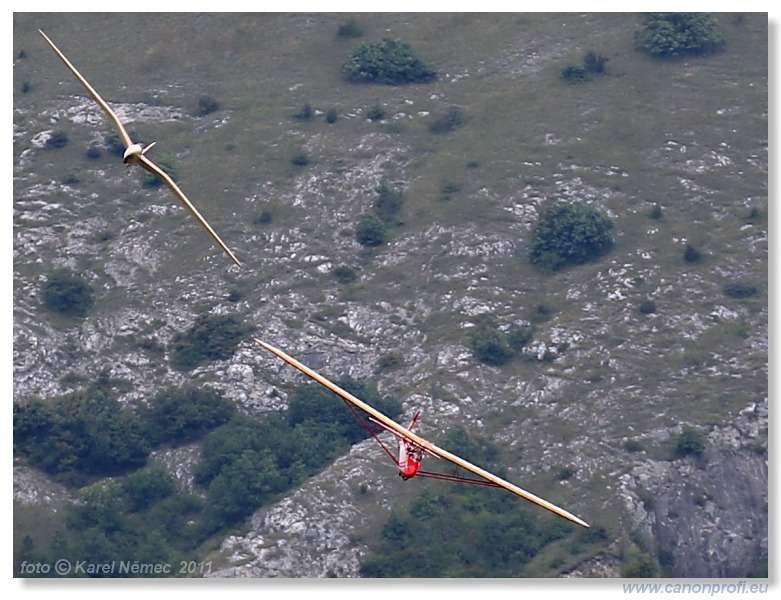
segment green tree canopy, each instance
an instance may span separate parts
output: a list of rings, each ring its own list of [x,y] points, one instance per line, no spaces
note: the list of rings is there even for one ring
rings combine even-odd
[[[538,220],[533,229],[530,256],[531,262],[544,270],[555,271],[570,265],[581,264],[595,260],[609,251],[613,244],[613,224],[610,218],[598,210],[582,202],[555,203],[542,210]]]
[[[661,57],[674,57],[712,52],[720,49],[726,44],[710,14],[706,13],[650,13],[645,16],[643,26],[635,32],[635,43],[638,48],[654,56]]]
[[[67,268],[60,268],[51,272],[42,287],[42,298],[45,307],[54,312],[74,317],[84,317],[95,302],[92,288],[82,276]]]
[[[409,44],[393,38],[387,37],[378,42],[358,44],[350,58],[341,66],[341,71],[349,81],[363,83],[379,83],[393,85],[412,83],[424,83],[436,80],[437,72],[419,59]]]
[[[240,342],[251,332],[252,328],[244,324],[235,315],[205,315],[197,318],[193,324],[186,332],[175,335],[172,341],[172,367],[181,370],[191,370],[204,362],[216,360],[225,360],[231,356]]]

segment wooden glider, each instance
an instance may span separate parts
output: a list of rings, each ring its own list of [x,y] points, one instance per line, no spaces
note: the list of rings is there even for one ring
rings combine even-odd
[[[38,31],[62,61],[81,83],[112,122],[119,134],[126,149],[122,161],[127,164],[136,163],[162,181],[182,204],[208,233],[219,248],[223,250],[236,265],[241,266],[241,264],[234,254],[223,241],[167,173],[145,155],[155,145],[155,141],[144,146],[138,143],[134,143],[126,129],[115,113],[96,91],[46,35],[42,30]]]
[[[374,420],[400,438],[410,442],[429,454],[447,460],[460,467],[482,478],[496,487],[500,487],[585,528],[590,528],[586,522],[563,509],[447,451],[431,443],[404,427],[319,374],[275,347],[259,339],[255,338],[256,343],[294,367],[306,375],[337,394],[347,402],[365,412]]]

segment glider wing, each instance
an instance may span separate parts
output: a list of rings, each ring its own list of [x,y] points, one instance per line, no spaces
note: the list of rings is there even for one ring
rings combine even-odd
[[[447,451],[440,448],[415,434],[359,399],[280,350],[256,338],[257,343],[306,375],[340,396],[345,400],[367,413],[383,426],[401,436],[410,440],[431,454],[446,460],[533,503],[585,528],[590,528],[586,522],[567,511]]]

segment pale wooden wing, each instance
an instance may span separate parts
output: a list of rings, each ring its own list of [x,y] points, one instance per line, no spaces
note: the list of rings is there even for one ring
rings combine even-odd
[[[303,373],[340,396],[348,402],[366,412],[386,427],[417,444],[430,453],[447,460],[472,473],[505,489],[574,523],[586,528],[590,527],[586,522],[567,511],[491,473],[482,469],[455,455],[440,448],[415,434],[327,379],[275,347],[255,338],[257,343]]]
[[[39,30],[39,32],[50,46],[86,89],[91,96],[102,109],[113,123],[119,134],[126,148],[132,145],[133,143],[127,131],[117,116],[109,106],[96,91],[46,35],[43,31]]]
[[[137,162],[145,169],[164,182],[171,191],[182,204],[193,216],[212,238],[217,245],[225,252],[236,265],[241,266],[240,262],[229,248],[190,201],[167,173],[143,154],[133,155],[133,161]]]

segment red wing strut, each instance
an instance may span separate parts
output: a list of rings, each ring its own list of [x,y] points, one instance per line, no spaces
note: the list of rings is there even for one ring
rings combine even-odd
[[[369,414],[371,418],[386,429],[413,443],[429,454],[445,459],[496,486],[500,487],[585,528],[589,527],[588,523],[565,510],[544,499],[537,496],[429,442],[396,422],[280,350],[256,338],[255,341],[261,346],[325,387],[337,394],[347,402]]]

